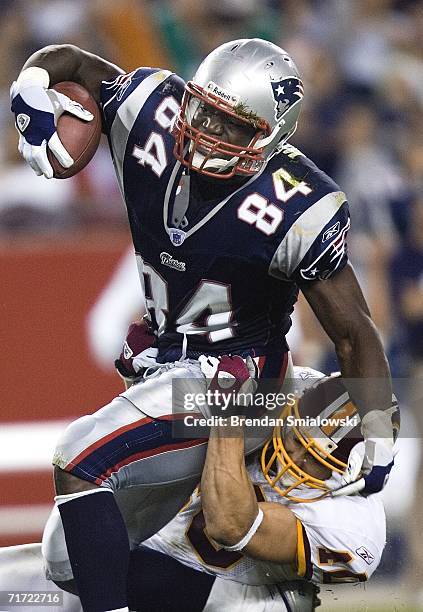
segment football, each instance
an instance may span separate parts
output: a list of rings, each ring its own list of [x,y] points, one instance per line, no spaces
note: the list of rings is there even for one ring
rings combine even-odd
[[[71,177],[79,172],[87,165],[94,155],[98,147],[101,134],[101,122],[100,111],[95,101],[89,92],[82,86],[74,82],[64,81],[55,85],[52,89],[64,94],[74,101],[80,104],[94,115],[94,120],[87,122],[82,120],[66,112],[59,117],[57,124],[57,130],[59,138],[66,149],[74,160],[74,164],[68,169],[64,168],[55,157],[48,149],[48,158],[53,168],[54,177],[62,179]]]

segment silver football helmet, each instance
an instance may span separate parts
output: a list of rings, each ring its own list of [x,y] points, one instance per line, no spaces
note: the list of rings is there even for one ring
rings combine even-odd
[[[284,50],[272,43],[261,39],[240,39],[223,44],[209,54],[201,64],[192,80],[186,84],[180,112],[175,123],[174,132],[176,140],[175,155],[182,164],[199,172],[218,178],[230,178],[236,174],[249,176],[258,172],[264,164],[295,131],[303,96],[303,86],[297,69],[292,59]],[[204,103],[227,115],[229,120],[234,118],[250,127],[254,126],[254,135],[247,146],[238,146],[204,133],[192,125],[193,119],[200,107]]]

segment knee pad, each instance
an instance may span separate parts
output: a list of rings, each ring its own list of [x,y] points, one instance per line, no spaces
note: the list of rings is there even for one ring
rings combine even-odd
[[[44,529],[42,541],[42,552],[44,563],[44,568],[47,579],[61,582],[73,579],[73,574],[68,555],[63,527],[58,507],[55,505],[48,519]]]

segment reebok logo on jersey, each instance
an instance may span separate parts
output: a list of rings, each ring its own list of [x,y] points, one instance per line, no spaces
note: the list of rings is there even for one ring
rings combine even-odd
[[[170,254],[166,252],[162,252],[160,255],[161,264],[182,272],[186,272],[186,266],[185,262],[181,262],[173,258]]]
[[[362,546],[355,550],[355,552],[369,565],[371,565],[375,560],[374,556],[363,546]]]
[[[30,118],[27,114],[23,113],[22,113],[17,116],[16,120],[17,126],[20,132],[23,133],[26,129],[28,126],[30,122]]]
[[[322,243],[326,242],[326,241],[334,236],[339,232],[340,228],[340,223],[339,221],[323,233],[322,242]]]
[[[306,269],[301,269],[300,272],[301,276],[306,280],[310,280],[319,279],[323,280],[330,277],[340,265],[346,252],[347,247],[346,242],[347,233],[350,226],[350,220],[348,219],[345,225],[326,247]]]
[[[133,352],[131,348],[129,346],[127,342],[128,341],[125,341],[123,347],[123,355],[125,359],[129,359],[133,356]]]
[[[232,106],[238,104],[240,97],[231,93],[223,88],[218,86],[215,82],[209,81],[206,87],[208,91],[226,102]]]

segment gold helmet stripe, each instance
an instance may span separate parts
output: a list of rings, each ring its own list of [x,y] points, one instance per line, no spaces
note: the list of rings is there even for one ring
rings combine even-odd
[[[327,425],[321,427],[322,432],[329,437],[333,437],[333,434],[340,429],[341,426],[343,426],[342,421],[347,418],[352,416],[357,413],[357,409],[355,405],[349,400],[348,402],[335,411],[330,417],[331,421],[340,420],[341,422],[338,424],[335,423]]]

